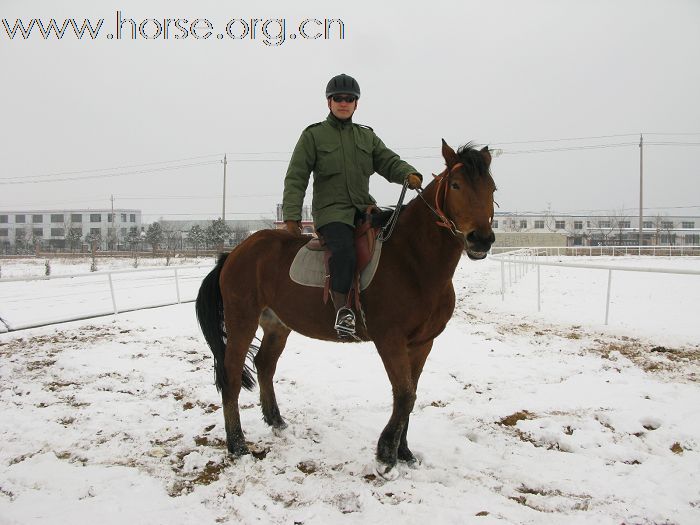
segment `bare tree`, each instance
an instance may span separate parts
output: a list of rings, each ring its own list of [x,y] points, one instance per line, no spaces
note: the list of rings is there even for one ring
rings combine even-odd
[[[630,228],[630,224],[629,215],[626,214],[624,208],[613,212],[611,216],[613,221],[612,225],[618,232],[618,244],[623,246],[624,242],[624,236],[625,230]]]

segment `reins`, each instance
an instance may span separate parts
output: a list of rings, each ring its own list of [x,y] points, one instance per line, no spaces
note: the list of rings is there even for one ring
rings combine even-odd
[[[399,216],[405,195],[408,187],[408,182],[407,178],[404,182],[400,196],[397,204],[392,214],[389,219],[385,225],[382,229],[377,238],[379,241],[383,242],[389,239],[389,238],[393,232],[395,226],[398,221]]]
[[[440,175],[432,175],[437,181],[437,188],[435,198],[435,207],[431,206],[423,195],[423,188],[416,188],[416,192],[428,207],[440,220],[435,222],[438,226],[446,228],[455,236],[460,235],[464,235],[456,226],[452,220],[448,218],[443,208],[447,198],[448,185],[447,183],[448,173],[464,165],[461,163],[457,163],[450,169],[446,168]],[[408,185],[408,179],[404,183],[398,202],[392,214],[378,236],[378,240],[383,242],[389,239],[398,220],[401,209]],[[444,183],[444,187],[443,206],[440,205],[440,197],[441,187]]]

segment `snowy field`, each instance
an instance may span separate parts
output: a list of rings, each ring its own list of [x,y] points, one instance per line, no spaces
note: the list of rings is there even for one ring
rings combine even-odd
[[[390,386],[372,344],[336,345],[291,335],[276,375],[277,398],[289,428],[276,434],[262,422],[256,391],[241,394],[241,418],[253,455],[233,461],[226,456],[220,399],[213,384],[212,358],[197,327],[192,303],[0,335],[0,525],[33,523],[116,524],[254,523],[317,524],[338,523],[617,524],[700,524],[700,326],[700,276],[614,273],[609,327],[603,326],[607,271],[542,268],[542,312],[537,313],[535,271],[530,272],[510,287],[503,302],[500,293],[500,264],[490,259],[476,264],[465,258],[456,273],[457,310],[447,330],[437,339],[422,376],[408,440],[420,461],[415,467],[400,465],[394,482],[375,476],[373,447],[391,411]],[[593,262],[699,269],[699,260],[624,257]],[[0,316],[12,318],[18,310],[6,302],[9,283],[0,283]],[[39,288],[13,288],[13,298],[38,296]],[[53,305],[34,302],[34,315],[43,316]],[[12,270],[3,262],[3,278]]]
[[[72,259],[51,259],[50,265],[52,280],[0,282],[0,332],[6,331],[6,324],[13,328],[21,328],[54,321],[74,319],[97,314],[109,314],[114,312],[108,272],[129,272],[112,274],[112,285],[118,311],[168,304],[177,303],[179,294],[181,301],[194,300],[203,277],[209,272],[216,260],[212,257],[188,258],[172,258],[169,266],[165,266],[165,258],[140,258],[135,272],[132,258],[113,258],[97,259],[97,272],[90,273],[91,259],[87,257]],[[0,260],[3,278],[40,277],[45,276],[45,259],[27,259]],[[178,287],[175,283],[175,272],[178,268]],[[61,278],[70,275],[80,275],[73,279]]]

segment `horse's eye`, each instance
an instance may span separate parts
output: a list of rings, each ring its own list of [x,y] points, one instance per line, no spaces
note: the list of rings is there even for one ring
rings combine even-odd
[[[452,182],[450,186],[451,186],[452,189],[458,189],[460,188],[458,184],[456,182]]]

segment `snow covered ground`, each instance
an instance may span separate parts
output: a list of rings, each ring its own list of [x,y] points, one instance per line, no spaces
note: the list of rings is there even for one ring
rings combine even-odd
[[[256,391],[241,394],[242,423],[254,455],[233,461],[226,456],[221,402],[213,383],[212,359],[196,324],[192,303],[0,335],[0,525],[20,523],[245,523],[397,523],[694,524],[700,522],[700,330],[698,323],[700,276],[615,274],[609,327],[603,326],[606,271],[542,269],[543,309],[537,313],[534,271],[510,288],[503,302],[500,295],[500,264],[490,259],[476,264],[465,259],[456,273],[457,310],[447,330],[438,338],[422,376],[408,439],[421,464],[411,468],[400,464],[398,480],[387,481],[374,474],[374,446],[391,410],[390,385],[372,344],[336,345],[292,335],[277,370],[276,389],[281,411],[290,427],[276,434],[262,422]],[[613,263],[698,268],[698,259],[615,259]],[[0,315],[12,316],[1,287]]]

